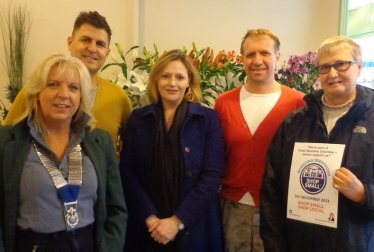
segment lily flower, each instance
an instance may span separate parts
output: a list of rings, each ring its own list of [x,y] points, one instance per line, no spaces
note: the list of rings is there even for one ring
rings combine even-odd
[[[138,57],[138,49],[133,49],[132,52],[132,59],[134,63]]]
[[[149,75],[146,71],[142,71],[141,74],[134,72],[136,71],[131,71],[130,74],[135,80],[135,82],[130,84],[132,85],[129,87],[135,91],[135,92],[137,91],[141,93],[143,96],[146,92],[146,90],[148,82]],[[135,90],[132,88],[137,88],[137,90]]]
[[[122,58],[124,58],[124,54],[121,46],[119,43],[115,43],[117,50],[117,51]]]
[[[114,63],[119,63],[118,58],[113,52],[110,52],[110,54],[111,58]]]
[[[121,87],[126,87],[124,86],[130,87],[132,83],[130,80],[125,78],[123,73],[121,71],[117,76],[117,80],[116,84]],[[127,74],[127,76],[130,76],[130,72],[128,69]]]

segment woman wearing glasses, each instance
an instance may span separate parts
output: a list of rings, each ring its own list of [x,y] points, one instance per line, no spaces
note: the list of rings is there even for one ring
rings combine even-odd
[[[306,95],[304,99],[307,103],[306,107],[296,111],[288,116],[278,130],[274,138],[267,155],[267,165],[261,190],[261,221],[260,230],[266,251],[373,251],[374,247],[374,144],[374,92],[370,89],[357,85],[356,81],[362,70],[362,57],[360,47],[352,39],[342,36],[334,36],[323,42],[317,53],[318,68],[322,89],[314,94]],[[344,144],[345,146],[341,167],[332,173],[332,183],[325,186],[335,188],[339,193],[337,214],[334,219],[337,223],[337,228],[329,227],[295,220],[287,219],[287,204],[290,170],[294,146],[295,142]]]

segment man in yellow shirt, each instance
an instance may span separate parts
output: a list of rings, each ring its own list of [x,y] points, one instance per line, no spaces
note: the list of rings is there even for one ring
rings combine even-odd
[[[118,86],[98,76],[98,73],[104,64],[110,52],[109,46],[111,38],[111,30],[105,18],[95,11],[91,12],[81,12],[76,19],[74,25],[72,35],[68,37],[67,42],[68,48],[72,56],[81,60],[89,70],[91,78],[91,99],[89,105],[97,122],[96,127],[107,131],[111,134],[116,150],[118,151],[122,143],[124,129],[132,110],[131,102],[124,90]],[[25,104],[24,100],[25,90],[21,89],[10,109],[8,114],[2,125],[7,125],[15,123],[25,117],[22,115],[25,110]]]

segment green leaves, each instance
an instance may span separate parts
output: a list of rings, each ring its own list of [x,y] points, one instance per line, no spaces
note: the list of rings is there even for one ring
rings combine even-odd
[[[201,85],[200,83],[203,99],[202,103],[209,107],[213,106],[212,102],[223,92],[234,89],[236,87],[234,81],[231,79],[237,79],[243,84],[246,76],[243,68],[242,57],[233,51],[227,53],[223,50],[218,53],[216,57],[210,47],[204,48],[200,50],[197,49],[195,43],[192,43],[192,49],[188,54],[191,59],[193,64],[197,69],[201,78]],[[183,51],[187,54],[187,50],[183,46]]]
[[[237,79],[243,84],[246,77],[241,60],[241,56],[232,51],[226,54],[222,49],[215,58],[212,50],[209,47],[198,50],[194,42],[192,45],[192,49],[188,54],[186,47],[181,50],[190,58],[193,64],[198,71],[201,78],[200,88],[201,88],[203,99],[202,103],[207,106],[212,107],[215,100],[221,93],[236,88],[235,83],[233,79]],[[154,43],[154,54],[144,46],[142,52],[143,56],[138,57],[137,52],[139,46],[133,46],[124,54],[121,45],[116,43],[116,49],[123,62],[115,62],[106,64],[101,71],[116,66],[121,68],[121,73],[116,76],[112,81],[125,89],[132,101],[133,107],[140,107],[144,105],[142,97],[146,95],[143,84],[143,88],[139,89],[140,83],[139,79],[134,76],[142,76],[142,81],[145,85],[149,74],[154,64],[157,62],[159,53],[158,48]],[[129,66],[126,61],[127,55],[131,52],[133,53],[132,62],[132,66]]]
[[[5,107],[4,103],[0,100],[1,105],[0,103],[1,118],[4,120],[9,110]],[[1,120],[0,121],[0,125],[2,125]]]
[[[5,89],[7,93],[6,97],[12,104],[16,96],[23,85],[22,81],[24,56],[28,38],[32,24],[31,12],[27,9],[25,4],[12,5],[12,3],[8,3],[7,8],[1,4],[0,7],[0,27],[2,36],[3,46],[5,54],[5,63],[1,61],[7,73],[9,81]],[[7,113],[7,110],[2,102],[0,109],[4,118]]]
[[[155,62],[158,58],[158,50],[156,45],[154,45],[155,52],[153,54],[144,47],[143,50],[143,57],[139,57],[137,53],[139,46],[132,46],[124,55],[122,47],[119,43],[115,43],[117,51],[121,58],[122,62],[114,62],[106,64],[101,70],[101,72],[113,66],[120,67],[121,72],[115,76],[116,77],[110,81],[114,83],[121,86],[127,93],[132,102],[133,108],[145,106],[144,102],[142,98],[146,93],[144,89],[144,83],[146,84],[148,78],[148,74]],[[126,61],[130,52],[132,52],[132,64],[129,65]],[[112,60],[116,61],[115,59]]]

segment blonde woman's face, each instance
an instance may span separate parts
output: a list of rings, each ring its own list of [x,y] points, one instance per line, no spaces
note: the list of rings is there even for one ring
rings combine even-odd
[[[161,98],[163,104],[168,104],[174,106],[179,105],[182,101],[184,97],[186,90],[189,86],[189,80],[188,73],[187,69],[181,61],[171,61],[165,68],[161,73],[161,75],[157,81],[157,88]]]
[[[70,125],[73,116],[77,111],[80,105],[81,91],[80,79],[78,73],[74,71],[69,71],[61,72],[58,66],[53,66],[50,71],[47,78],[46,87],[38,94],[37,98],[44,121],[47,126],[52,124],[61,125]]]

